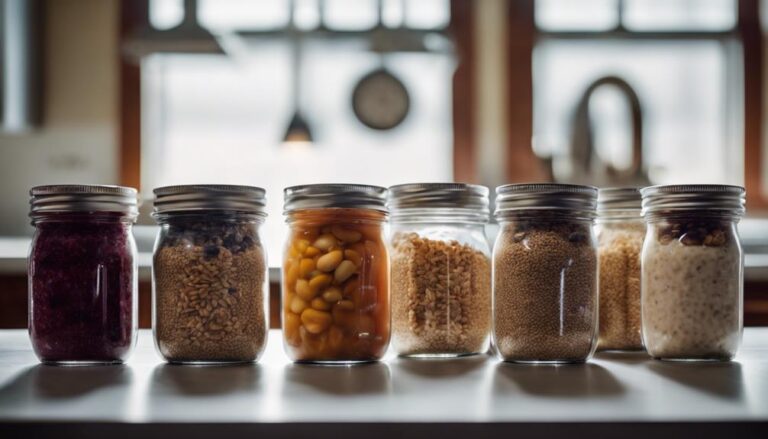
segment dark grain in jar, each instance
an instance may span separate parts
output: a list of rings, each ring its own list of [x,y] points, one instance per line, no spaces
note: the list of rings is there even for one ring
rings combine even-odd
[[[597,308],[597,253],[590,225],[565,221],[535,219],[515,221],[503,227],[494,258],[494,337],[500,355],[508,361],[583,362],[591,355],[595,345]]]

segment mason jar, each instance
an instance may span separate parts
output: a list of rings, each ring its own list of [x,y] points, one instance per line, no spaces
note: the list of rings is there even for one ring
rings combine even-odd
[[[743,275],[744,257],[736,225],[745,212],[745,191],[743,187],[722,185],[672,185],[645,188],[641,191],[644,217],[648,226],[642,253],[642,268],[641,289],[643,337],[647,351],[658,360],[731,360],[735,355],[740,343],[743,326]]]
[[[268,271],[267,258],[260,234],[260,229],[265,219],[265,191],[259,187],[226,185],[184,185],[157,188],[153,215],[160,225],[153,256],[153,324],[155,344],[158,352],[167,362],[199,364],[251,362],[259,359],[266,345],[268,328]]]
[[[374,186],[343,184],[320,184],[285,188],[285,213],[289,231],[284,249],[282,299],[283,336],[286,353],[294,362],[353,363],[379,360],[385,354],[390,338],[389,258],[384,235],[384,228],[388,215],[386,205],[386,189]]]
[[[135,343],[137,323],[137,251],[131,228],[138,215],[136,189],[114,186],[78,185],[51,185],[31,188],[31,218],[35,229],[28,260],[29,304],[29,334],[35,354],[43,363],[62,364],[88,364],[123,363],[129,356]]]
[[[485,353],[489,345],[491,322],[491,267],[490,248],[485,235],[485,226],[489,218],[488,188],[478,185],[446,183],[393,185],[389,190],[392,312],[392,342],[395,352],[402,356],[427,357],[447,357]]]
[[[645,225],[641,213],[641,196],[638,188],[607,188],[599,190],[597,227],[599,267],[599,321],[598,350],[621,350],[630,351],[643,349],[641,329],[641,305],[640,301],[641,287],[641,254],[645,230]]]
[[[493,254],[493,335],[498,355],[505,361],[528,363],[575,363],[587,361],[592,355],[596,345],[598,310],[598,277],[597,244],[593,227],[596,211],[597,189],[593,187],[561,184],[512,184],[497,188],[496,210],[495,215],[500,227]]]

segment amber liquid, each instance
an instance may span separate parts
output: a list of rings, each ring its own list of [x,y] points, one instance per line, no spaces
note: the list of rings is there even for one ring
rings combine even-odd
[[[282,322],[286,352],[292,360],[303,362],[362,362],[378,360],[385,354],[390,338],[389,262],[383,231],[384,213],[363,209],[313,209],[291,213],[289,217],[290,232],[284,253],[282,293]],[[347,277],[343,269],[351,267],[349,263],[334,270],[324,272],[317,268],[319,259],[328,253],[341,251],[345,261],[354,262],[354,272]],[[329,285],[319,281],[323,274],[333,278]],[[315,286],[307,293],[307,282]]]

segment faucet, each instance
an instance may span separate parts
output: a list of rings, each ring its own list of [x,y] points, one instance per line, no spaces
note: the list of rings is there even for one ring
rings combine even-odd
[[[571,141],[569,153],[567,158],[570,162],[571,173],[567,178],[557,179],[579,184],[588,184],[605,187],[616,186],[649,186],[650,182],[646,171],[643,165],[642,126],[642,112],[638,95],[630,85],[623,79],[616,76],[605,76],[596,80],[589,85],[578,102],[572,121]],[[592,95],[598,88],[609,85],[617,87],[625,96],[630,104],[632,132],[632,159],[631,166],[627,169],[618,169],[611,164],[605,162],[597,155],[594,143],[594,136],[589,111],[589,106]]]

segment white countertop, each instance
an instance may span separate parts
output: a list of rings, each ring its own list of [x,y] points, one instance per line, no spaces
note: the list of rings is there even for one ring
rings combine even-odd
[[[563,366],[527,366],[502,363],[488,356],[436,361],[389,358],[384,362],[353,367],[292,365],[283,353],[279,331],[271,331],[267,352],[259,364],[199,367],[164,365],[154,351],[150,332],[142,330],[135,355],[123,366],[56,367],[40,365],[32,353],[25,330],[0,330],[0,437],[4,428],[16,432],[62,424],[72,426],[105,423],[117,433],[121,427],[139,424],[166,427],[170,425],[233,424],[243,431],[266,431],[283,434],[319,423],[330,423],[340,426],[333,435],[325,434],[316,437],[340,437],[352,432],[343,426],[365,424],[406,426],[412,423],[442,423],[443,432],[451,436],[449,425],[463,425],[458,431],[513,432],[508,424],[526,425],[526,431],[535,432],[536,426],[552,428],[552,423],[575,426],[577,432],[586,425],[686,424],[687,432],[714,432],[721,427],[747,434],[765,430],[768,420],[768,328],[748,328],[737,360],[730,363],[692,364],[655,362],[642,354],[601,354],[588,364]],[[496,425],[500,430],[482,430]]]

